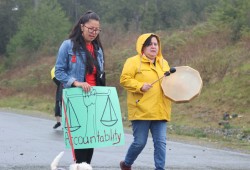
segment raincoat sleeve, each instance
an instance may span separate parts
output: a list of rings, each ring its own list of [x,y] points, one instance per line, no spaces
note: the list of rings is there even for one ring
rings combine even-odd
[[[122,87],[131,92],[136,93],[144,93],[140,90],[144,83],[139,81],[135,79],[135,75],[137,74],[138,70],[139,69],[135,66],[137,65],[130,57],[125,63],[123,68],[122,73],[120,77],[120,83]]]

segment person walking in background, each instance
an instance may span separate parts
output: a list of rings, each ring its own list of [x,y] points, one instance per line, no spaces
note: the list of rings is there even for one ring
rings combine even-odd
[[[127,96],[128,118],[132,123],[132,125],[134,140],[128,150],[124,160],[120,162],[120,166],[121,170],[132,170],[132,165],[143,149],[146,145],[149,131],[151,132],[154,144],[154,154],[155,170],[165,170],[166,146],[167,121],[170,121],[171,115],[171,101],[165,96],[161,87],[161,80],[152,85],[151,83],[163,76],[166,71],[169,71],[170,68],[167,61],[163,57],[161,51],[161,46],[159,37],[155,34],[151,33],[140,35],[136,44],[136,49],[138,54],[127,59],[124,65],[120,78],[120,85],[127,90]]]
[[[55,67],[53,67],[51,71],[51,78],[56,85],[57,87],[56,92],[55,103],[54,114],[55,112],[56,123],[53,127],[53,129],[56,129],[61,126],[61,108],[62,104],[61,106],[62,100],[62,86],[60,82],[61,81],[58,81],[55,77]]]
[[[82,15],[73,28],[69,36],[69,39],[65,40],[61,45],[58,52],[57,59],[55,67],[55,75],[58,80],[62,83],[64,88],[77,87],[81,87],[85,92],[89,92],[92,86],[103,85],[100,81],[99,73],[104,71],[104,57],[103,48],[99,36],[100,31],[101,33],[100,24],[100,18],[94,11],[89,11]],[[87,149],[75,149],[76,164],[77,163],[87,162],[90,165],[93,154],[94,148],[89,148]]]

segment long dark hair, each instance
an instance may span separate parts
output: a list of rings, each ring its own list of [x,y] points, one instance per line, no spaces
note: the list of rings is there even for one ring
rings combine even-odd
[[[78,52],[81,56],[80,49],[82,48],[85,52],[86,50],[86,60],[87,58],[86,68],[88,73],[92,73],[93,71],[93,64],[94,66],[93,58],[90,53],[86,48],[86,44],[84,39],[82,35],[81,26],[82,23],[83,25],[92,19],[93,20],[100,21],[100,17],[94,12],[90,10],[88,11],[80,17],[78,21],[73,28],[69,36],[69,38],[73,43],[73,51],[74,53]],[[100,48],[101,48],[103,52],[103,48],[100,40],[99,33],[96,38],[92,42],[94,46],[95,54],[96,56],[96,51]]]

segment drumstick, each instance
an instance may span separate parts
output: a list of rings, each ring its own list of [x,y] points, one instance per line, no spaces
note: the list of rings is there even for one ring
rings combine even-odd
[[[165,72],[163,76],[151,83],[151,85],[152,85],[163,78],[164,77],[170,75],[169,71]]]
[[[176,68],[172,67],[171,69],[170,67],[170,73],[172,73],[176,72]]]
[[[168,76],[172,73],[176,72],[176,70],[173,66],[171,69],[170,67],[170,70],[165,72],[163,76],[151,83],[151,85],[152,85],[163,78],[163,77]]]

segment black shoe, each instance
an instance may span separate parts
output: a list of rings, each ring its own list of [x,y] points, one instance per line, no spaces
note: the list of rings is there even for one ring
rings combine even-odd
[[[61,127],[61,123],[59,122],[57,122],[53,127],[53,129],[55,129],[59,127],[60,125]]]
[[[124,165],[126,164],[124,163],[126,162],[122,161],[121,160],[120,165],[121,170],[132,170],[131,166]]]

